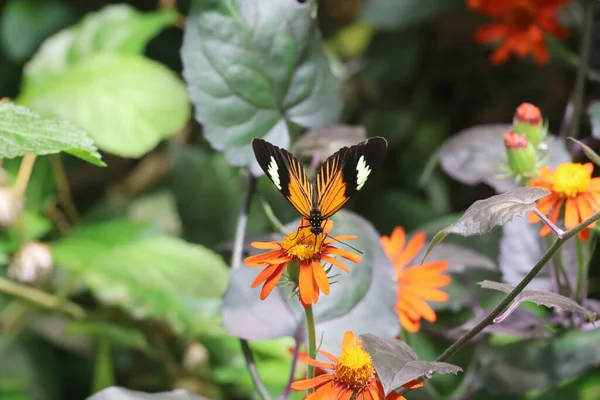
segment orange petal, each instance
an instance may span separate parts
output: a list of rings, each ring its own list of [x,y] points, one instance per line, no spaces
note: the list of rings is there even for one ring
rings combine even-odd
[[[436,319],[436,315],[434,310],[424,300],[417,296],[413,294],[403,290],[402,295],[402,300],[406,302],[410,306],[416,309],[421,314],[423,318],[433,323]]]
[[[580,220],[583,221],[590,217],[594,213],[592,209],[590,204],[590,200],[591,194],[584,194],[578,197],[578,202],[577,207],[579,212]],[[595,226],[596,220],[588,226],[591,228]]]
[[[355,263],[359,263],[362,259],[362,256],[359,255],[349,251],[339,249],[335,247],[329,246],[328,246],[325,253],[328,254],[333,254],[338,255],[346,259]]]
[[[431,277],[440,274],[446,270],[448,266],[448,261],[431,261],[433,262],[428,262],[421,265],[416,265],[409,267],[404,270],[404,276],[413,278],[414,277]]]
[[[333,265],[341,269],[346,272],[350,272],[349,268],[344,265],[341,261],[331,257],[324,255],[322,255],[321,258],[322,260],[332,264]]]
[[[326,295],[330,293],[330,286],[327,275],[324,270],[322,265],[317,261],[313,261],[311,267],[313,270],[313,274],[318,287],[322,292]]]
[[[334,383],[335,382],[331,381],[326,383],[317,389],[304,399],[305,400],[320,400],[332,398],[337,398],[331,396],[332,388],[334,387]]]
[[[334,355],[328,352],[323,350],[319,350],[319,354],[320,353],[333,362],[333,363],[337,363],[338,359],[338,357],[334,356]]]
[[[592,178],[590,183],[588,187],[590,191],[599,192],[600,192],[600,178]]]
[[[494,23],[480,28],[476,30],[474,35],[475,39],[478,43],[486,43],[490,42],[504,39],[508,33],[510,27],[505,23]]]
[[[279,242],[253,242],[249,245],[257,249],[281,249],[281,246]]]
[[[261,300],[264,300],[271,292],[279,281],[282,275],[285,268],[285,264],[281,264],[273,273],[272,275],[268,277],[264,285],[261,290],[260,297]]]
[[[408,318],[405,314],[400,314],[399,317],[399,321],[401,325],[406,331],[414,333],[419,331],[420,327],[420,320],[412,320]]]
[[[551,213],[548,217],[555,225],[557,223],[558,217],[562,207],[564,200],[560,199],[559,200],[555,205]],[[540,231],[540,235],[542,236],[546,236],[551,230],[549,226],[545,224],[544,224],[541,230]]]
[[[268,279],[268,278],[276,272],[279,266],[280,265],[270,265],[265,268],[258,274],[253,282],[252,281],[251,287],[254,288],[258,286]]]
[[[419,232],[413,236],[402,253],[397,256],[393,261],[394,267],[404,267],[408,263],[414,259],[424,245],[426,238],[426,234],[423,232]]]
[[[293,390],[299,390],[297,391],[305,390],[319,386],[333,379],[333,374],[324,374],[310,379],[300,380],[293,382],[291,386]]]
[[[248,266],[263,266],[266,264],[266,260],[278,258],[286,253],[282,250],[277,250],[248,257],[244,259],[244,263]]]
[[[313,285],[313,277],[312,270],[309,266],[301,265],[299,275],[299,291],[300,299],[303,305],[307,306],[313,303],[314,296]]]
[[[565,204],[565,214],[564,221],[566,229],[571,229],[579,223],[579,214],[577,208],[576,198],[567,198]]]
[[[390,236],[391,237],[383,236],[380,238],[380,242],[388,258],[393,259],[403,251],[405,243],[406,237],[405,231],[401,226],[395,227]]]
[[[418,380],[414,380],[402,385],[404,388],[411,389],[416,389],[424,386],[423,382],[417,381]]]
[[[439,302],[443,302],[447,301],[449,297],[447,293],[436,289],[432,289],[420,287],[416,287],[410,286],[412,287],[407,287],[402,290],[408,291],[425,300]]]
[[[445,275],[441,275],[439,276],[427,277],[420,279],[412,279],[405,284],[417,288],[441,288],[448,285],[452,281],[452,277]],[[403,281],[407,280],[405,278]]]
[[[318,368],[325,369],[333,370],[335,367],[335,365],[330,363],[321,362],[311,358],[304,352],[303,354],[299,354],[298,359],[300,361],[306,364],[314,366]]]
[[[403,303],[401,299],[399,299],[396,306],[396,311],[399,315],[403,313],[406,314],[406,317],[412,320],[416,320],[420,318],[421,318],[421,314],[415,309],[411,307],[404,302]]]
[[[348,330],[346,330],[344,335],[342,344],[342,348],[348,347],[351,346],[359,345],[361,344],[360,340],[356,338],[352,331]]]
[[[589,228],[585,228],[585,229],[580,232],[579,231],[578,237],[583,241],[587,241],[589,238]]]

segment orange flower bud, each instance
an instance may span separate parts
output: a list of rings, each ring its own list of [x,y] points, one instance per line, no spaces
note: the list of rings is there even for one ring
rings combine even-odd
[[[535,175],[537,163],[536,152],[526,136],[509,130],[504,135],[504,141],[507,161],[510,172],[518,176],[522,176],[529,177]]]
[[[540,109],[531,103],[524,102],[515,110],[513,121],[513,129],[516,133],[526,135],[528,140],[532,145],[534,149],[537,149],[540,144],[545,138],[547,134],[547,128],[544,124]]]

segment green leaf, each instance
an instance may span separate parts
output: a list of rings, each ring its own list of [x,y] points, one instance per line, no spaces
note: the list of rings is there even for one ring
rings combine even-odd
[[[115,386],[103,390],[87,398],[87,400],[209,400],[204,397],[197,395],[193,395],[182,389],[178,389],[172,392],[150,393],[146,393],[137,391],[133,391],[125,388]]]
[[[115,374],[111,354],[111,346],[110,341],[106,338],[101,338],[98,343],[98,347],[96,351],[96,358],[94,367],[94,371],[92,383],[92,391],[96,392],[102,389],[113,386],[115,382]]]
[[[342,104],[338,81],[331,73],[314,20],[311,16],[310,4],[301,4],[295,0],[260,0],[249,2],[238,0],[195,0],[186,25],[182,55],[184,66],[184,76],[188,84],[188,91],[196,111],[196,119],[204,125],[204,135],[214,148],[224,152],[228,163],[238,166],[248,166],[255,163],[250,145],[252,138],[261,137],[280,146],[289,147],[288,122],[315,129],[337,121]],[[261,170],[255,165],[256,175]]]
[[[359,238],[348,243],[363,251],[361,262],[356,265],[344,260],[351,272],[347,273],[333,268],[331,274],[336,274],[329,296],[321,294],[318,302],[314,307],[317,336],[322,339],[321,349],[333,352],[339,351],[345,330],[350,329],[357,334],[371,332],[385,336],[395,336],[399,330],[398,316],[395,312],[396,296],[393,266],[384,253],[379,243],[379,235],[367,220],[355,214],[342,210],[334,216],[333,236],[339,235],[356,234]],[[243,266],[231,272],[228,288],[223,301],[223,325],[230,335],[251,340],[262,340],[295,335],[298,329],[304,329],[304,314],[297,298],[283,287],[276,288],[264,301],[259,299],[260,287],[251,290],[250,285],[261,269]]]
[[[189,116],[189,109],[184,85],[173,72],[160,64],[137,55],[97,54],[86,59],[49,79],[25,85],[20,101],[43,114],[67,118],[79,126],[87,129],[101,149],[125,157],[140,157],[152,149],[162,140],[176,133],[186,122]]]
[[[100,301],[107,305],[120,306],[137,319],[158,318],[167,320],[175,331],[189,333],[201,328],[209,322],[214,324],[220,297],[226,288],[228,269],[219,256],[202,246],[194,245],[173,237],[160,236],[138,237],[134,228],[133,235],[126,236],[124,241],[115,240],[119,232],[111,233],[110,226],[100,224],[95,227],[88,227],[81,232],[74,231],[68,236],[52,245],[53,254],[57,265],[63,269],[72,272],[83,281]],[[114,236],[99,243],[93,239],[104,234]]]
[[[599,155],[592,149],[588,146],[586,145],[582,142],[574,138],[570,137],[566,138],[570,140],[571,140],[581,147],[583,151],[590,161],[591,161],[598,166],[600,166],[600,155]]]
[[[67,121],[45,118],[25,107],[8,102],[0,102],[0,158],[12,158],[29,153],[41,155],[57,153],[63,151],[99,166],[105,166],[92,140],[86,132]]]
[[[83,322],[78,321],[69,323],[68,327],[65,333],[68,335],[80,335],[84,334],[95,338],[99,340],[103,340],[108,341],[111,345],[136,349],[142,351],[150,351],[150,346],[142,332],[135,329],[100,321],[90,322]]]
[[[4,6],[3,12],[0,18],[0,32],[3,50],[8,58],[17,63],[21,63],[31,56],[45,38],[73,22],[74,16],[70,7],[63,2],[52,0],[39,1],[33,0],[9,0]]]
[[[457,374],[463,370],[459,367],[448,363],[440,362],[428,362],[418,360],[417,354],[413,351],[409,345],[402,341],[394,339],[384,338],[371,334],[364,334],[359,336],[362,340],[364,349],[371,355],[376,370],[384,389],[386,395],[395,390],[400,388],[405,384],[411,381],[433,373],[439,373],[446,374],[450,373]]]
[[[539,290],[529,290],[525,289],[514,299],[514,304],[517,305],[522,302],[532,302],[536,304],[545,306],[549,308],[555,307],[561,310],[581,313],[586,315],[591,322],[595,321],[596,313],[584,308],[572,299],[555,293]],[[509,294],[516,287],[505,283],[502,283],[486,280],[478,283],[482,288],[496,290]]]
[[[452,233],[461,235],[465,237],[476,235],[482,235],[491,231],[494,226],[498,225],[502,225],[511,220],[515,217],[524,215],[534,209],[536,201],[550,193],[549,191],[541,188],[522,187],[483,200],[479,200],[472,204],[458,221],[445,227],[435,235],[430,243],[423,259],[424,260],[434,247],[448,235]]]
[[[361,15],[362,19],[372,23],[378,27],[389,29],[405,29],[414,25],[428,21],[446,12],[460,8],[463,1],[455,0],[406,0],[398,1],[376,0],[372,0],[366,3]]]
[[[46,40],[38,52],[25,66],[25,80],[24,85],[38,84],[64,72],[86,59],[100,53],[134,55],[142,54],[147,43],[160,31],[175,21],[177,13],[173,10],[148,13],[141,13],[130,6],[125,4],[107,6],[95,13],[89,13],[77,24],[60,32]]]
[[[480,361],[480,375],[483,384],[488,390],[501,394],[520,394],[532,389],[544,388],[569,377],[573,377],[586,371],[600,364],[600,348],[596,345],[600,339],[600,328],[591,330],[574,330],[561,332],[548,338],[537,339],[528,339],[503,345],[483,345],[478,348],[478,357]]]

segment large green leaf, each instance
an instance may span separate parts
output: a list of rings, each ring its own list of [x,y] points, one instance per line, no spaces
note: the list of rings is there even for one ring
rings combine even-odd
[[[5,5],[0,20],[0,32],[3,49],[9,59],[15,62],[21,63],[31,56],[45,38],[71,23],[74,19],[73,12],[65,2],[54,0],[37,1],[33,0],[9,0]]]
[[[38,85],[26,85],[20,101],[43,114],[63,117],[69,119],[79,126],[87,129],[95,140],[99,148],[126,157],[140,157],[155,147],[159,142],[175,133],[188,119],[189,109],[183,83],[169,70],[160,64],[137,55],[99,54],[85,60],[62,73],[42,82]]]
[[[395,312],[395,291],[394,270],[379,243],[379,236],[369,222],[355,214],[340,210],[334,218],[335,224],[331,235],[357,234],[360,238],[350,243],[363,252],[363,260],[357,265],[346,262],[352,272],[348,273],[340,271],[333,284],[329,296],[322,295],[314,307],[317,325],[317,336],[322,339],[321,348],[331,352],[339,352],[344,332],[349,329],[357,334],[372,333],[387,337],[394,337],[399,331],[398,318]],[[231,335],[253,340],[261,340],[286,336],[294,336],[298,329],[304,330],[303,312],[298,300],[282,287],[275,290],[263,302],[259,298],[260,287],[252,290],[249,286],[261,269],[243,266],[231,273],[229,286],[224,298],[223,313],[223,325]]]
[[[29,153],[42,155],[56,153],[63,151],[100,166],[104,165],[93,141],[86,132],[67,121],[45,118],[25,107],[19,106],[9,102],[0,102],[0,158],[12,158]]]
[[[45,115],[62,117],[89,131],[100,149],[125,157],[139,157],[151,150],[162,140],[176,133],[189,120],[190,110],[184,84],[174,73],[163,66],[140,55],[148,41],[161,29],[173,21],[173,13],[141,14],[126,6],[113,6],[91,15],[75,26],[62,31],[48,39],[33,59],[26,65],[20,102]]]
[[[122,221],[119,227],[115,221],[86,227],[74,232],[52,245],[53,255],[58,266],[80,278],[102,303],[121,307],[136,318],[165,318],[177,332],[190,332],[200,329],[209,319],[213,324],[220,297],[225,290],[227,279],[227,268],[219,256],[204,247],[191,244],[176,238],[159,235],[150,235],[139,225]]]
[[[203,123],[206,137],[214,148],[225,152],[226,159],[233,165],[249,166],[254,158],[250,146],[251,138],[260,137],[284,147],[289,144],[288,121],[307,127],[320,127],[336,121],[341,107],[338,81],[331,73],[314,20],[311,16],[310,4],[301,4],[295,0],[259,0],[250,2],[238,0],[195,0],[187,22],[182,53],[184,72],[190,97],[196,108],[196,119]]]

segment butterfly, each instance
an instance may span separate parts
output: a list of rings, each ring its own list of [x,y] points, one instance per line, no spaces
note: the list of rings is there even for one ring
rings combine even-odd
[[[373,169],[381,164],[387,149],[387,141],[381,137],[373,137],[355,145],[342,148],[328,158],[319,169],[314,182],[309,181],[305,170],[300,162],[290,153],[286,150],[273,145],[265,140],[257,138],[253,140],[252,145],[257,161],[265,173],[280,192],[310,224],[311,233],[318,234],[323,232],[322,222],[334,215],[358,190],[362,189]]]

